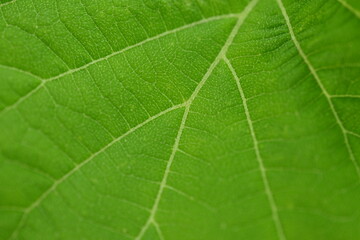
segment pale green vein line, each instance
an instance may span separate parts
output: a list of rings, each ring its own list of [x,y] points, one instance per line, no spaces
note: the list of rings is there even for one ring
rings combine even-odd
[[[167,185],[167,181],[171,167],[177,151],[179,147],[179,145],[189,112],[192,103],[207,80],[208,79],[219,62],[225,55],[229,47],[232,43],[239,29],[248,15],[255,6],[259,0],[252,0],[244,10],[238,17],[238,20],[228,37],[224,45],[207,71],[189,99],[186,103],[185,111],[184,112],[175,141],[173,146],[172,151],[170,156],[157,194],[150,214],[147,220],[144,225],[141,229],[135,240],[140,240],[143,236],[148,228],[155,220],[155,216],[158,209],[162,194],[164,190]]]
[[[14,1],[10,1],[0,4],[0,7],[2,7],[16,2],[18,0],[12,0]]]
[[[6,112],[10,110],[11,109],[16,109],[16,107],[24,101],[30,96],[34,94],[38,91],[43,88],[46,82],[42,81],[42,82],[35,87],[35,88],[30,91],[25,95],[21,97],[12,105],[10,105],[4,108],[0,113],[1,114]]]
[[[102,148],[98,151],[94,153],[85,160],[76,166],[61,178],[54,182],[52,186],[46,190],[43,194],[28,207],[24,209],[24,213],[17,227],[12,234],[9,239],[15,239],[26,221],[26,219],[30,212],[31,212],[42,203],[44,199],[46,199],[48,195],[56,190],[58,186],[84,166],[91,161],[97,156],[105,151],[114,144],[145,125],[167,113],[180,108],[185,107],[186,103],[176,105],[165,110],[149,118],[143,122],[132,128],[125,133],[118,137]]]
[[[344,139],[345,144],[351,160],[356,170],[359,179],[360,181],[360,168],[356,160],[348,139],[347,132],[346,128],[343,125],[342,121],[341,121],[339,116],[331,99],[331,95],[329,94],[324,86],[321,81],[315,69],[310,61],[302,49],[302,48],[296,37],[286,10],[282,2],[282,0],[277,0],[277,2],[286,22],[291,38],[300,55],[312,74],[320,88],[322,92],[325,96],[328,103],[337,123],[339,126],[342,132]]]
[[[208,210],[214,212],[215,212],[215,209],[211,206],[205,202],[197,200],[196,198],[184,192],[169,185],[166,185],[165,188],[169,189],[169,190],[174,192],[193,202],[202,206]]]
[[[13,108],[15,108],[22,102],[28,98],[28,96],[30,96],[32,95],[42,88],[45,84],[45,82],[43,81],[41,81],[39,84],[25,95],[19,98],[13,105],[9,105],[9,106],[4,108],[0,113],[4,113]],[[42,80],[41,78],[29,72],[27,72],[23,70],[15,68],[2,65],[1,67],[2,67],[18,71],[33,77],[39,80]]]
[[[332,95],[329,97],[334,98],[360,98],[360,95],[353,95],[345,94],[343,95]]]
[[[360,11],[356,9],[344,0],[338,0],[339,4],[340,3],[347,9],[354,14],[359,18],[360,18]]]
[[[315,70],[318,72],[324,70],[334,69],[351,68],[359,68],[360,66],[360,64],[359,63],[355,63],[353,64],[339,64],[326,66],[320,67]]]
[[[356,132],[348,131],[347,129],[347,133],[356,137],[360,138],[360,134],[354,133]]]
[[[0,65],[0,68],[3,68],[8,69],[22,73],[26,75],[32,76],[33,77],[39,80],[43,80],[42,79],[41,77],[30,72],[25,70],[20,69],[15,67],[4,65]]]
[[[161,38],[171,34],[203,24],[213,21],[230,18],[238,17],[238,14],[227,14],[225,15],[221,15],[212,17],[195,22],[176,28],[146,39],[133,45],[124,48],[118,51],[112,53],[104,57],[97,59],[86,64],[80,67],[67,71],[56,76],[50,77],[52,78],[43,79],[43,83],[39,85],[31,91],[19,99],[14,103],[10,105],[3,109],[0,113],[1,114],[15,108],[22,102],[31,96],[43,87],[46,82],[49,82],[77,72],[87,68],[92,65],[102,61],[108,60],[110,58],[125,52],[129,50],[143,45],[147,43]]]
[[[159,225],[155,220],[153,223],[153,224],[157,232],[160,239],[161,240],[165,240],[165,239],[162,233],[161,229]]]
[[[264,165],[264,162],[260,153],[259,147],[259,143],[256,136],[254,128],[252,119],[248,108],[247,101],[238,76],[237,75],[235,70],[232,65],[226,57],[224,57],[224,60],[228,66],[236,82],[243,104],[247,121],[250,131],[254,146],[254,148],[259,166],[263,182],[265,190],[271,210],[272,214],[272,218],[275,224],[279,240],[286,240],[282,225],[280,220],[278,212],[278,208],[274,199],[273,195],[267,176],[266,169]]]

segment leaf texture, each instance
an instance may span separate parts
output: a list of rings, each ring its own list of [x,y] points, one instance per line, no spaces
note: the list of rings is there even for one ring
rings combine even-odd
[[[139,240],[262,239],[293,240],[297,239],[356,239],[360,238],[360,83],[360,4],[354,0],[187,0],[173,1],[151,0],[88,1],[82,0],[57,1],[47,0],[2,0],[0,7],[0,240],[90,239]]]

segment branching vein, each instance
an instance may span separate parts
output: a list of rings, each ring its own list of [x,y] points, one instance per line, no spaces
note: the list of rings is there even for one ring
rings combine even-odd
[[[247,100],[241,85],[239,77],[237,75],[235,70],[229,60],[224,56],[224,60],[228,66],[233,75],[235,80],[242,100],[248,124],[253,142],[257,160],[258,162],[262,178],[266,194],[268,199],[272,214],[273,221],[274,221],[278,236],[279,240],[286,240],[282,225],[278,213],[278,209],[271,190],[263,160],[259,150],[259,144],[254,130],[253,123],[247,104]]]
[[[312,74],[316,81],[322,92],[325,96],[328,103],[337,123],[340,128],[343,135],[345,144],[351,160],[356,170],[359,179],[360,181],[360,168],[356,160],[348,139],[347,130],[344,126],[338,114],[332,101],[331,96],[326,89],[320,79],[315,69],[305,53],[302,48],[296,37],[288,15],[286,10],[281,0],[277,0],[277,2],[286,22],[292,40],[300,55]]]
[[[71,176],[84,166],[93,160],[97,156],[105,151],[113,145],[121,140],[138,129],[142,127],[152,121],[174,110],[184,107],[185,103],[184,104],[176,105],[161,112],[149,118],[143,122],[132,128],[125,133],[120,136],[116,138],[108,144],[100,149],[100,150],[94,153],[85,160],[76,166],[66,174],[62,177],[54,182],[52,186],[46,190],[43,194],[41,194],[39,198],[34,201],[30,206],[25,209],[21,219],[17,227],[12,234],[9,239],[16,239],[20,229],[22,228],[27,219],[27,216],[36,208],[53,192],[57,189],[57,187]]]
[[[86,64],[82,66],[65,72],[47,79],[42,79],[42,83],[22,97],[18,99],[15,103],[4,108],[0,113],[1,114],[17,107],[20,103],[24,101],[30,97],[39,90],[43,88],[46,83],[80,71],[85,69],[94,64],[110,59],[110,58],[125,52],[129,50],[143,45],[147,43],[161,38],[170,34],[173,34],[183,30],[191,28],[205,23],[222,19],[230,18],[234,18],[239,15],[233,14],[227,14],[225,15],[221,15],[212,17],[195,22],[176,28],[146,39],[142,41],[112,53],[104,57],[97,59]]]
[[[155,217],[157,211],[159,206],[163,191],[167,185],[167,181],[171,167],[177,151],[179,149],[179,145],[181,138],[187,119],[191,105],[193,101],[196,97],[203,86],[212,73],[215,68],[219,62],[225,55],[229,47],[232,43],[239,29],[248,15],[255,6],[258,0],[252,0],[249,4],[239,16],[237,22],[228,37],[224,45],[219,53],[213,62],[210,66],[200,82],[187,102],[180,126],[173,146],[172,151],[167,164],[160,186],[153,205],[152,209],[148,218],[144,225],[141,229],[135,240],[140,240],[143,236],[148,228],[152,223],[156,222]]]

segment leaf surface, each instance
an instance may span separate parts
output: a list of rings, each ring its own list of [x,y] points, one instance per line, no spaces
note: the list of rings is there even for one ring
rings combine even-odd
[[[184,0],[178,1],[144,0],[98,1],[1,0],[0,8],[0,239],[70,239],[198,240],[203,239],[276,239],[280,240],[305,239],[360,239],[360,187],[360,6],[356,0],[310,0],[306,1],[284,0]]]

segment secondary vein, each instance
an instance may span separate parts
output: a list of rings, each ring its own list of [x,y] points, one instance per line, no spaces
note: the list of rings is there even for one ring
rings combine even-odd
[[[360,11],[356,9],[348,3],[347,4],[346,0],[338,0],[339,4],[340,3],[347,9],[357,17],[360,18]]]
[[[348,139],[347,130],[344,126],[338,114],[332,101],[331,96],[326,89],[321,81],[321,80],[312,64],[303,50],[299,42],[296,37],[288,15],[284,5],[283,4],[282,0],[277,0],[278,5],[282,13],[285,20],[292,40],[299,54],[302,58],[305,63],[313,76],[325,97],[330,107],[332,113],[337,123],[341,130],[348,153],[352,162],[354,166],[359,179],[360,181],[360,168],[356,160]]]
[[[266,170],[265,165],[264,167],[264,162],[260,153],[258,141],[255,132],[252,119],[248,108],[247,101],[238,76],[237,75],[235,70],[229,60],[225,56],[224,59],[236,81],[240,96],[242,100],[247,121],[250,131],[254,147],[256,156],[261,174],[265,190],[271,210],[272,214],[273,221],[274,221],[278,236],[279,240],[286,240],[282,225],[279,217],[278,210],[276,203],[274,199],[272,191],[267,177]]]
[[[228,14],[222,15],[212,17],[191,23],[159,34],[155,36],[146,39],[142,41],[124,48],[118,51],[112,53],[106,56],[92,61],[84,65],[74,69],[69,70],[56,76],[50,77],[52,78],[42,79],[41,83],[36,87],[25,95],[20,98],[15,102],[11,105],[8,106],[1,111],[0,114],[2,114],[8,111],[17,107],[20,103],[24,101],[30,97],[35,93],[44,87],[45,84],[52,81],[85,69],[92,65],[102,61],[110,59],[110,58],[125,52],[136,47],[142,46],[142,45],[152,41],[177,32],[194,27],[198,25],[204,24],[208,22],[229,18],[234,18],[238,16],[235,14]]]
[[[14,0],[10,1],[3,3],[0,4],[0,7],[2,7],[16,2],[18,0]]]
[[[62,177],[54,182],[51,187],[50,187],[42,194],[30,205],[22,212],[24,212],[16,228],[9,238],[10,239],[15,239],[17,236],[19,231],[22,227],[26,221],[28,215],[44,201],[50,194],[56,190],[58,186],[71,176],[88,163],[92,161],[95,157],[107,150],[110,147],[138,129],[142,127],[152,121],[162,116],[167,113],[185,106],[185,103],[176,105],[169,108],[149,118],[143,122],[132,128],[127,131],[127,132],[116,138],[108,144],[100,149],[100,150],[94,153],[85,160],[76,166]]]
[[[189,99],[186,103],[185,111],[184,112],[175,141],[173,146],[172,151],[170,156],[157,194],[152,208],[149,216],[143,227],[141,229],[135,240],[140,240],[143,236],[150,225],[155,222],[156,224],[155,216],[159,206],[163,191],[166,186],[171,167],[177,151],[179,147],[180,140],[186,123],[190,108],[192,103],[207,80],[208,79],[219,62],[226,54],[229,47],[232,43],[239,29],[248,15],[255,6],[259,0],[252,0],[247,6],[241,14],[239,15],[238,20],[229,35],[224,45],[219,53],[213,62],[210,66],[200,82]]]

